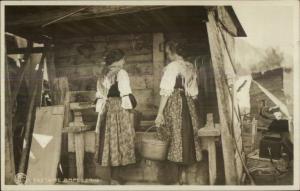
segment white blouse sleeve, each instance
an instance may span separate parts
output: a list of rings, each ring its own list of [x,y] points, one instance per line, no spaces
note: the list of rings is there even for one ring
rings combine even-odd
[[[160,95],[165,96],[169,96],[173,93],[175,84],[176,82],[176,78],[178,74],[178,68],[175,62],[173,62],[171,63],[165,67],[163,75],[161,80],[160,87]]]
[[[131,109],[133,108],[130,100],[128,95],[131,94],[132,94],[132,92],[130,84],[130,80],[128,74],[125,70],[120,70],[118,73],[117,78],[118,84],[118,88],[120,92],[120,95],[122,100],[121,107],[125,109]]]
[[[189,84],[188,83],[187,91],[188,95],[192,97],[196,97],[197,96],[199,91],[198,89],[197,76],[196,72],[194,72],[191,77],[191,80]]]

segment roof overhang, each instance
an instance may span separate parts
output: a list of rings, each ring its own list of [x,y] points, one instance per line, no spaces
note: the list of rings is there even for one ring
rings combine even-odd
[[[143,33],[183,31],[182,32],[199,30],[200,34],[207,19],[207,7],[203,6],[5,6],[5,31],[12,33],[36,42],[44,42],[48,40],[67,38],[71,37],[90,36],[113,34],[122,34]],[[241,27],[235,15],[229,12],[229,15],[234,21],[235,26]]]

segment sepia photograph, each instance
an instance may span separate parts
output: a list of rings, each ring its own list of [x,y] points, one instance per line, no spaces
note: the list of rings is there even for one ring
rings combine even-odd
[[[299,72],[299,28],[300,24],[299,1],[170,1],[1,1],[1,190],[196,190],[299,190],[299,134]]]

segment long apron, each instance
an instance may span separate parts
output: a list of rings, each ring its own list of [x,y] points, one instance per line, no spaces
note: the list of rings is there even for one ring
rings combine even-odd
[[[168,160],[185,165],[189,165],[193,163],[202,159],[202,151],[201,144],[200,140],[197,135],[197,131],[203,126],[203,120],[200,116],[198,111],[194,100],[190,97],[185,95],[184,89],[177,85],[181,80],[177,78],[175,89],[171,96],[169,97],[165,108],[163,113],[165,121],[165,125],[160,128],[164,128],[168,132],[170,144],[169,145],[168,156]],[[164,135],[163,130],[158,131],[162,138]]]
[[[99,140],[99,146],[97,154],[96,159],[99,164],[103,166],[123,166],[134,163],[136,162],[135,153],[135,146],[134,142],[135,132],[133,124],[131,120],[129,111],[126,110],[121,107],[121,98],[117,97],[112,97],[108,99],[106,107],[107,107],[107,112],[103,116],[102,124],[100,125]]]

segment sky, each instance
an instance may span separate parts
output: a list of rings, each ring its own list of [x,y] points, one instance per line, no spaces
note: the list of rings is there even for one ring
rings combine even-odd
[[[233,7],[238,18],[247,34],[247,36],[244,40],[257,47],[264,48],[273,47],[277,47],[285,53],[292,55],[293,47],[295,43],[293,30],[294,32],[293,23],[293,7],[289,6],[265,6],[267,5],[261,6],[238,5],[240,6],[233,6]]]

